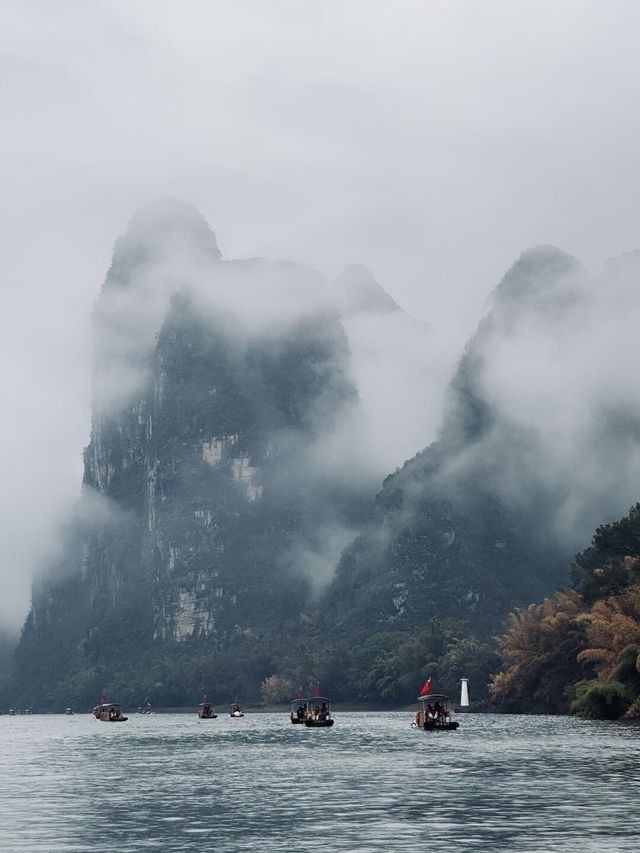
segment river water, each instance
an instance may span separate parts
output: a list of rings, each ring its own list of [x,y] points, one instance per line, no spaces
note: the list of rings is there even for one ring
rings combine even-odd
[[[411,713],[337,713],[334,728],[313,730],[290,725],[286,714],[254,714],[235,721],[221,714],[216,721],[199,721],[195,715],[132,715],[126,724],[110,724],[93,720],[91,715],[0,717],[0,849],[5,853],[32,851],[172,851],[188,853],[246,851],[512,851],[640,851],[640,727],[556,717],[463,715],[457,732],[429,733],[410,729]]]

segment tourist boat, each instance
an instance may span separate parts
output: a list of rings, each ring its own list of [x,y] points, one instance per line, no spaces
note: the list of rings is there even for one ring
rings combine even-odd
[[[213,719],[217,718],[217,714],[215,712],[211,703],[207,699],[206,693],[202,701],[199,706],[198,715],[199,719]]]
[[[229,715],[233,718],[237,718],[244,717],[244,713],[241,706],[238,702],[235,702],[230,705]]]
[[[72,709],[70,708],[66,708],[64,712],[65,715],[73,715],[74,713]]]
[[[147,702],[146,704],[137,708],[137,714],[145,715],[152,714],[153,712],[152,706]]]
[[[128,717],[124,716],[121,710],[121,707],[118,703],[104,702],[94,708],[94,716],[99,720],[109,722],[124,722],[128,720]]]
[[[452,720],[451,703],[449,697],[443,694],[427,694],[418,696],[418,708],[412,727],[430,731],[448,731],[458,729],[460,723]]]
[[[317,692],[314,696],[313,701],[309,701],[308,706],[307,715],[304,721],[305,726],[310,727],[330,727],[334,725],[334,721],[331,712],[331,701],[326,697],[320,696]]]

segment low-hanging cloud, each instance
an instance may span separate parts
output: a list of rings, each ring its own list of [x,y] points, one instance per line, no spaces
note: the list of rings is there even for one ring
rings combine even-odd
[[[238,350],[245,349],[254,341],[284,337],[299,323],[313,321],[314,317],[333,317],[345,327],[350,355],[350,372],[359,396],[359,405],[345,409],[334,428],[317,437],[309,451],[323,471],[348,468],[357,479],[379,479],[430,441],[437,427],[452,356],[430,326],[413,319],[392,302],[393,311],[381,312],[375,300],[385,291],[371,278],[371,288],[360,294],[352,277],[331,286],[320,273],[295,263],[262,259],[222,261],[213,235],[198,212],[187,204],[165,201],[151,205],[135,216],[127,234],[116,246],[116,259],[95,310],[97,366],[94,378],[94,399],[99,409],[113,410],[129,402],[147,381],[151,353],[167,313],[172,296],[180,292],[192,300],[204,322],[209,321],[213,332],[225,327]],[[184,219],[185,224],[167,245],[160,210],[167,219]],[[132,271],[120,257],[122,252],[142,260]],[[202,237],[199,243],[192,238],[191,227]],[[349,302],[352,291],[357,293],[357,301]],[[126,277],[126,285],[119,281],[120,274]]]
[[[384,475],[429,441],[439,419],[440,399],[447,377],[432,328],[411,318],[394,303],[391,313],[380,313],[376,302],[384,292],[376,282],[363,294],[347,280],[340,289],[330,286],[321,274],[297,263],[264,259],[224,260],[209,225],[193,206],[172,199],[152,203],[134,215],[124,235],[116,241],[112,265],[93,312],[95,339],[95,368],[93,374],[94,420],[99,432],[101,422],[124,415],[148,391],[158,339],[181,299],[215,341],[221,337],[238,377],[250,388],[257,379],[253,357],[257,351],[290,370],[288,345],[308,335],[320,346],[317,362],[307,365],[320,381],[311,399],[305,403],[305,429],[281,428],[271,436],[284,470],[270,473],[270,487],[283,495],[295,489],[314,493],[324,506],[323,517],[316,520],[320,530],[302,530],[281,560],[308,575],[314,592],[327,583],[343,546],[356,536],[350,503],[372,497]],[[101,472],[99,441],[92,441],[92,471]],[[352,289],[358,299],[348,303]]]
[[[488,408],[490,424],[479,441],[472,442],[454,456],[441,477],[463,478],[473,471],[508,501],[532,510],[532,524],[542,523],[541,535],[555,537],[568,548],[586,546],[595,527],[624,513],[640,496],[640,399],[637,392],[636,366],[640,348],[635,330],[640,316],[640,256],[633,253],[609,263],[603,275],[594,278],[567,255],[567,271],[547,282],[544,275],[545,258],[562,255],[548,246],[525,254],[518,264],[530,267],[525,288],[520,294],[510,275],[520,270],[517,263],[503,285],[512,292],[496,291],[491,312],[470,346],[476,394]]]

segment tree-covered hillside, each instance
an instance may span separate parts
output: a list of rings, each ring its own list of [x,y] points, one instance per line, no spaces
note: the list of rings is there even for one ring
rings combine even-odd
[[[570,710],[583,716],[601,718],[640,717],[640,504],[636,504],[627,516],[618,521],[598,528],[588,549],[577,555],[572,570],[572,588],[558,593],[541,604],[533,604],[512,614],[508,631],[498,639],[503,669],[493,680],[492,693],[505,707],[513,710],[559,712]]]

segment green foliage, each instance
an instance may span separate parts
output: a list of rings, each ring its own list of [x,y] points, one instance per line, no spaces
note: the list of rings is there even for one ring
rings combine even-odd
[[[617,657],[615,665],[611,673],[610,680],[622,683],[636,696],[640,696],[640,673],[638,669],[640,650],[639,644],[630,644],[621,650]]]
[[[623,715],[629,706],[631,699],[628,689],[622,683],[614,681],[604,683],[588,681],[577,683],[576,688],[576,697],[571,706],[571,711],[581,716],[592,719],[618,719]]]
[[[598,527],[593,537],[591,547],[576,556],[571,571],[572,584],[589,604],[611,595],[617,595],[629,586],[640,581],[640,503],[632,507],[627,516],[615,522]]]
[[[496,671],[498,664],[498,654],[492,642],[483,642],[472,636],[467,636],[461,639],[453,640],[448,647],[440,668],[442,681],[446,688],[446,692],[452,695],[456,695],[462,677],[468,678],[475,699],[484,699],[487,695],[487,691],[492,673]]]
[[[496,656],[489,643],[483,642],[470,634],[468,626],[452,623],[442,624],[435,619],[423,628],[413,631],[385,631],[373,633],[349,634],[323,648],[316,655],[316,670],[334,699],[347,702],[394,706],[412,703],[427,677],[431,676],[435,690],[457,697],[460,687],[460,679],[464,676],[469,678],[473,686],[475,701],[486,699],[490,674],[497,664]]]
[[[640,647],[640,504],[636,504],[625,518],[597,528],[590,547],[576,556],[571,573],[574,590],[560,593],[553,599],[514,614],[509,630],[499,639],[503,669],[494,679],[492,688],[495,695],[518,706],[540,700],[545,710],[564,710],[553,702],[553,695],[560,695],[566,700],[576,694],[570,708],[574,713],[593,718],[616,718],[626,714],[636,717],[640,712],[640,674],[638,666]],[[584,680],[584,674],[596,676],[590,680]]]
[[[491,693],[509,708],[525,712],[540,711],[557,713],[567,711],[573,692],[572,684],[585,676],[585,665],[579,664],[578,657],[586,642],[586,628],[580,617],[584,610],[584,605],[579,595],[573,591],[562,591],[538,605],[532,605],[511,615],[509,629],[497,640],[502,661],[503,671],[494,676],[491,686]]]
[[[630,510],[627,516],[615,522],[598,527],[593,538],[593,547],[601,553],[617,556],[624,556],[629,555],[640,558],[640,503],[636,503]]]

